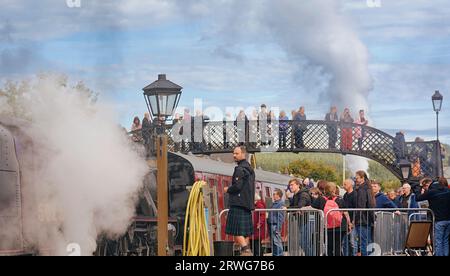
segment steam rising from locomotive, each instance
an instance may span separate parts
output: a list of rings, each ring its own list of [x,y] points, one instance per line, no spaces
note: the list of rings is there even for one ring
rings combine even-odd
[[[12,250],[14,246],[33,248],[36,253],[45,254],[68,255],[67,246],[74,243],[80,245],[81,255],[92,255],[96,248],[97,237],[101,234],[113,237],[123,234],[127,229],[134,214],[138,193],[144,176],[148,168],[136,152],[130,149],[130,143],[117,123],[113,111],[107,106],[99,104],[92,105],[90,95],[78,86],[71,88],[60,77],[48,76],[35,79],[22,93],[13,106],[6,104],[0,105],[0,114],[14,114],[13,110],[24,110],[6,123],[2,115],[3,133],[10,133],[9,148],[17,153],[18,160],[17,171],[11,170],[21,184],[17,186],[16,182],[2,183],[2,191],[17,193],[16,198],[22,198],[22,202],[0,205],[5,208],[0,215],[22,216],[24,244],[17,243],[17,236],[9,236],[3,233],[21,233],[14,228],[19,225],[2,224],[0,244],[0,250]],[[8,139],[4,138],[1,147],[5,148]]]

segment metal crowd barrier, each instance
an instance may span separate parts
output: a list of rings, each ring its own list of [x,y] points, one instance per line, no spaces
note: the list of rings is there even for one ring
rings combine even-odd
[[[320,256],[324,255],[324,214],[322,210],[310,209],[257,209],[252,212],[253,234],[250,238],[250,243],[252,250],[254,256]],[[225,225],[221,224],[219,227],[220,231],[219,237],[216,243],[228,244],[228,254],[237,255],[239,250],[237,247],[230,248],[233,241],[233,237],[229,235],[225,234]],[[219,222],[226,222],[226,216],[229,210],[225,209],[219,215]],[[276,217],[280,215],[281,225],[276,222]]]
[[[408,234],[411,222],[428,221],[434,226],[434,213],[429,209],[332,209],[325,216],[325,222],[337,219],[336,212],[343,214],[341,227],[329,228],[325,224],[325,247],[327,250],[327,255],[340,256],[342,255],[349,256],[361,255],[366,256],[388,256],[401,255],[405,254]],[[434,227],[431,227],[431,233],[423,233],[430,236],[426,237],[431,241],[434,235],[433,231]],[[432,255],[433,249],[430,242],[430,246],[427,253]],[[346,212],[351,220],[351,226],[346,219]]]
[[[326,255],[333,256],[386,256],[405,255],[407,251],[406,246],[411,223],[416,222],[428,222],[432,225],[430,233],[424,233],[428,242],[427,248],[423,250],[425,254],[432,255],[434,250],[432,241],[434,236],[434,213],[429,209],[334,209],[325,214],[320,210],[306,208],[302,209],[258,209],[253,211],[252,215],[254,234],[249,239],[254,256],[322,256]],[[226,216],[230,210],[226,209],[219,214],[220,232],[216,242],[228,242],[229,247],[233,246],[233,237],[225,234]],[[282,216],[282,225],[270,225],[266,222],[270,216],[274,217],[278,214]],[[336,218],[341,217],[341,223],[339,227],[328,228]],[[236,245],[227,253],[234,256],[239,254],[239,248]],[[335,216],[336,212],[340,212],[341,216]],[[348,223],[347,218],[352,222]]]

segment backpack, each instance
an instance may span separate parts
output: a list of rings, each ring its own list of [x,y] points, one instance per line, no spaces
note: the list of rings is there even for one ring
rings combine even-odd
[[[330,213],[327,213],[331,210],[335,209],[339,209],[339,207],[337,203],[336,202],[337,197],[332,198],[334,199],[329,199],[325,197],[323,198],[327,201],[324,208],[324,212],[326,216],[327,214],[327,229],[331,229],[335,228],[340,227],[342,222],[343,216],[341,212],[339,211],[334,211]]]

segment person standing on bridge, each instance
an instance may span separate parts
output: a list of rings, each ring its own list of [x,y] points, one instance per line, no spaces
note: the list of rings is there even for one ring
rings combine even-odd
[[[289,121],[288,123],[289,118],[286,115],[285,111],[281,111],[279,117],[278,121],[279,125],[279,146],[280,148],[285,149],[287,145],[286,144],[287,137],[287,133],[289,126]]]
[[[132,140],[135,142],[140,142],[142,139],[141,133],[138,132],[142,129],[142,126],[139,117],[135,116],[137,117],[134,117],[133,122],[131,128],[131,132],[133,132],[132,136]]]
[[[339,120],[337,113],[337,109],[334,105],[330,110],[330,113],[327,113],[325,119],[328,123],[327,124],[327,132],[329,136],[329,149],[336,149],[337,135],[337,123]]]
[[[343,113],[341,116],[340,120],[342,124],[341,137],[341,150],[346,151],[351,151],[353,142],[352,127],[350,124],[354,122],[354,120],[351,116],[349,108],[345,108]]]
[[[234,123],[234,124],[236,127],[236,129],[238,137],[238,144],[241,145],[245,144],[247,135],[248,133],[249,121],[244,110],[241,110],[238,115]]]
[[[264,146],[268,144],[268,128],[269,114],[267,110],[267,106],[263,103],[260,108],[261,108],[259,114],[258,112],[257,121],[257,128],[260,134],[261,140],[261,145]]]
[[[250,248],[249,238],[253,233],[252,212],[255,208],[254,202],[255,188],[255,173],[251,166],[246,159],[247,149],[243,146],[234,148],[233,156],[238,165],[235,169],[233,174],[232,185],[224,188],[224,191],[229,194],[229,202],[230,210],[227,218],[226,229],[226,234],[231,235],[235,237],[235,242],[241,246],[241,256],[252,256],[252,252]]]
[[[393,150],[396,157],[396,161],[398,165],[399,164],[401,160],[405,159],[406,155],[406,148],[405,133],[402,131],[398,132],[397,131],[395,138],[393,142]]]
[[[295,144],[296,148],[303,148],[305,147],[304,142],[304,133],[306,132],[307,128],[306,124],[301,121],[306,121],[307,119],[305,113],[305,109],[302,105],[300,108],[298,112],[293,119],[293,121],[295,121],[294,125],[295,137]]]
[[[144,141],[144,145],[146,150],[146,156],[147,158],[150,157],[151,151],[152,128],[151,124],[153,124],[151,122],[149,113],[145,113],[144,116],[142,123],[142,136]]]
[[[363,150],[363,143],[365,134],[365,130],[364,127],[358,127],[356,128],[355,129],[355,137],[358,141],[358,150],[361,151]],[[369,122],[368,121],[365,116],[365,114],[364,110],[360,110],[359,113],[359,118],[354,122],[357,124],[363,126],[367,126]]]

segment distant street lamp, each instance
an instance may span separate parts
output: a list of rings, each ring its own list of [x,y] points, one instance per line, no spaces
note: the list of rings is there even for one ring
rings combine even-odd
[[[156,147],[157,167],[157,227],[158,249],[158,256],[167,256],[168,236],[168,165],[167,136],[164,131],[157,131]],[[155,124],[155,120],[164,125],[167,119],[172,116],[180,100],[182,87],[166,79],[166,75],[162,74],[158,76],[158,80],[149,85],[143,89],[146,102],[148,109],[151,114]]]
[[[439,141],[439,112],[440,112],[442,107],[443,97],[439,92],[440,91],[435,91],[435,93],[432,97],[432,101],[434,110],[436,113],[436,121],[437,137],[437,141]]]
[[[399,166],[401,170],[403,179],[405,181],[407,181],[409,178],[411,167],[411,163],[407,161],[409,160],[404,159],[400,161]]]

